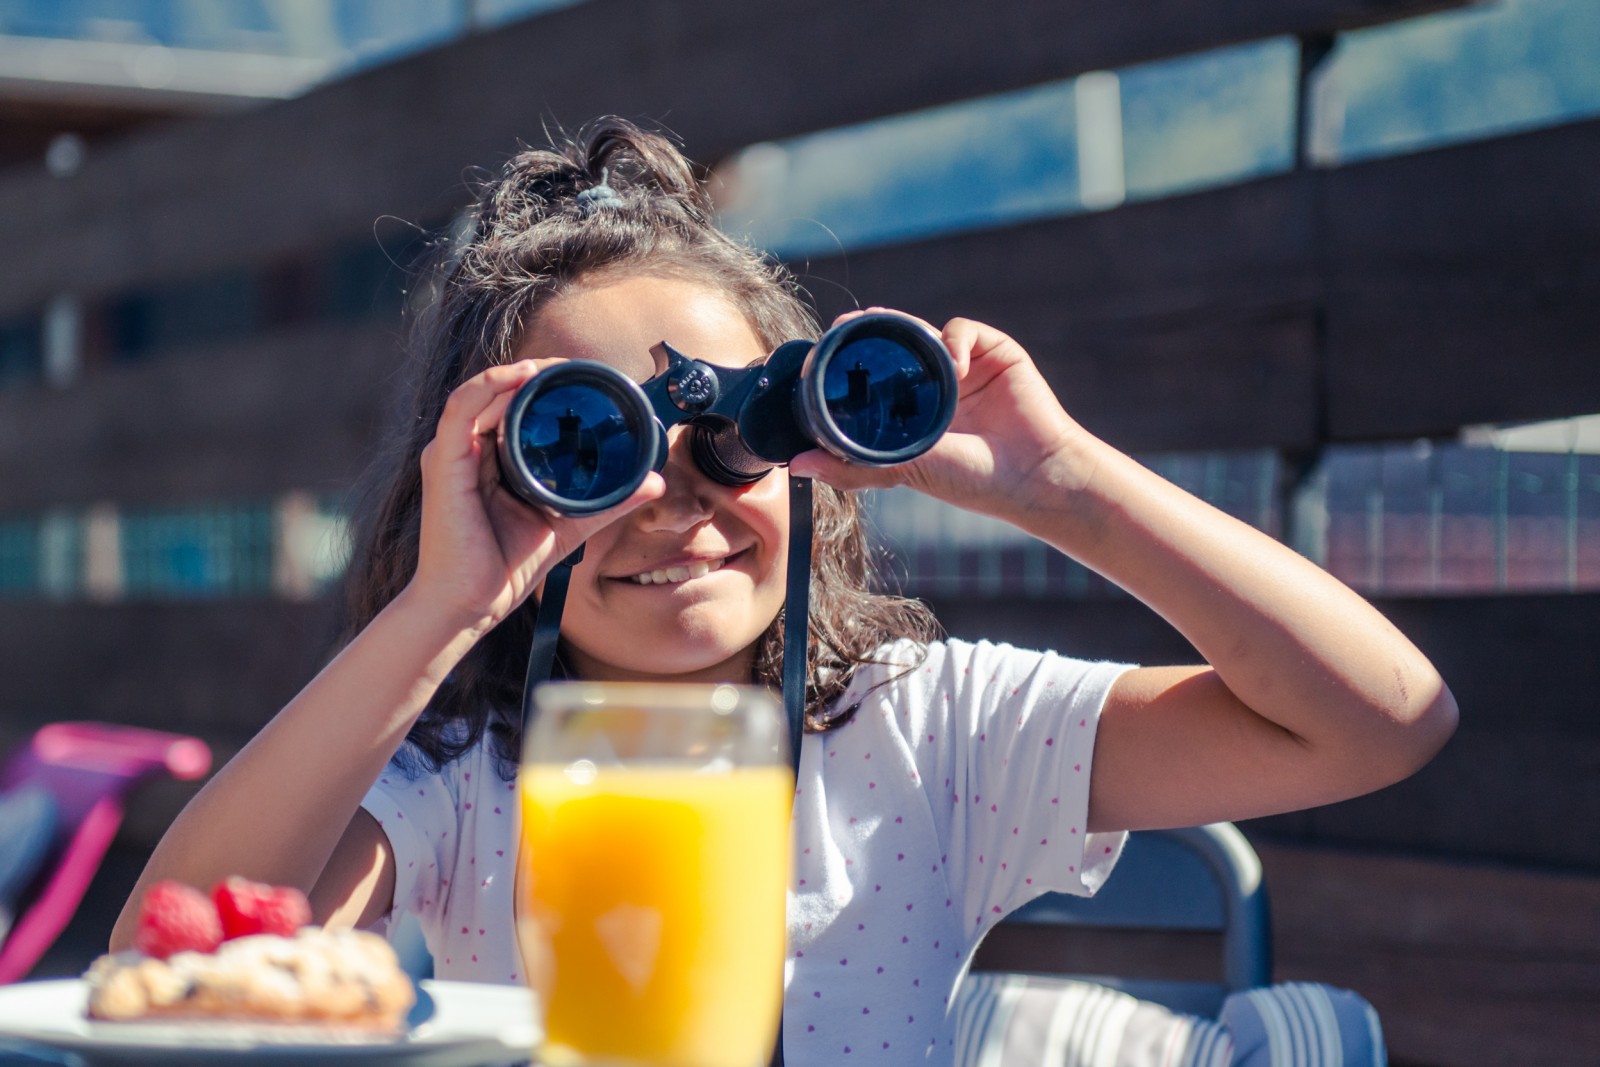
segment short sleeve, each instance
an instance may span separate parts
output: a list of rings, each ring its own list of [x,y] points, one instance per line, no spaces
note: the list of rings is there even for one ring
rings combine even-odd
[[[409,774],[392,763],[366,793],[361,806],[378,821],[388,840],[396,868],[392,911],[374,927],[384,933],[394,918],[402,913],[423,914],[441,908],[454,874],[458,826],[453,784],[444,773]]]
[[[1102,885],[1120,853],[1126,834],[1090,834],[1087,829],[1091,767],[1097,723],[1111,686],[1129,665],[1086,661],[988,643],[951,643],[943,664],[944,684],[951,690],[949,730],[954,748],[949,836],[953,862],[959,860],[967,929],[978,937],[1008,913],[1047,890],[1090,896]]]

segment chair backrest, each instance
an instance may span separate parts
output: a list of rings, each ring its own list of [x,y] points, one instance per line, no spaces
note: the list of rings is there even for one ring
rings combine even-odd
[[[155,730],[92,722],[65,722],[46,725],[0,770],[0,793],[34,786],[49,795],[55,813],[55,841],[29,893],[19,904],[16,921],[0,949],[0,983],[16,982],[28,973],[70,920],[122,822],[127,796],[136,785],[154,776],[168,775],[181,779],[196,779],[210,770],[211,754],[204,741]]]
[[[1108,975],[1078,975],[1180,1011],[1213,1017],[1227,994],[1270,984],[1272,951],[1269,913],[1260,860],[1241,832],[1229,822],[1204,826],[1132,833],[1114,871],[1093,899],[1050,893],[1013,912],[1002,926],[1059,925],[1121,929],[1220,933],[1222,939],[1221,982],[1207,982]]]

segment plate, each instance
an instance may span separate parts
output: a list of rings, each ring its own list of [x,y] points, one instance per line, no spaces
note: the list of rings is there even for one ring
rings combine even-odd
[[[420,985],[421,1019],[401,1037],[374,1041],[357,1037],[329,1041],[302,1030],[223,1024],[109,1023],[86,1019],[87,984],[81,979],[23,982],[0,989],[0,1050],[32,1054],[44,1062],[80,1067],[153,1067],[157,1065],[248,1064],[252,1067],[311,1067],[324,1063],[341,1067],[392,1064],[402,1067],[482,1067],[527,1061],[538,1034],[532,993],[521,987],[478,983],[424,980]]]

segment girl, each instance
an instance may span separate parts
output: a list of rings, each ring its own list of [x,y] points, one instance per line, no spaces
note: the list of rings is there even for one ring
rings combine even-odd
[[[941,332],[956,364],[961,396],[952,430],[926,456],[894,469],[858,469],[818,451],[798,456],[789,470],[818,481],[807,710],[794,813],[784,1050],[791,1062],[832,1063],[843,1053],[949,1061],[953,1026],[945,1010],[970,951],[1003,914],[1045,890],[1092,894],[1111,870],[1126,830],[1248,818],[1340,800],[1399,781],[1426,762],[1455,728],[1453,698],[1424,657],[1357,595],[1282,545],[1188,496],[1075,424],[1017,342],[986,324],[955,318]],[[642,380],[655,372],[650,350],[662,340],[695,357],[740,367],[817,330],[783,271],[714,229],[708,196],[668,141],[613,119],[549,150],[520,152],[482,192],[472,237],[442,263],[411,414],[359,532],[351,572],[353,626],[341,652],[190,804],[160,843],[115,930],[113,947],[128,945],[144,887],[168,877],[203,887],[230,873],[308,889],[318,921],[379,927],[400,910],[419,913],[441,978],[519,982],[512,927],[513,771],[519,744],[518,701],[537,591],[547,572],[582,543],[562,626],[559,667],[569,676],[610,680],[779,682],[789,497],[782,472],[734,489],[701,474],[676,428],[666,466],[622,505],[597,517],[561,519],[524,506],[499,485],[493,436],[512,393],[555,360],[603,360]],[[1012,523],[1107,576],[1162,614],[1202,652],[1206,666],[1133,668],[936,637],[919,605],[873,593],[854,489],[901,485]]]

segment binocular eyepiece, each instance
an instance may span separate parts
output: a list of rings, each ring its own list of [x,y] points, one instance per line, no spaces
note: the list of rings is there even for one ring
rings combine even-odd
[[[729,486],[749,484],[800,453],[819,446],[852,463],[884,467],[912,460],[932,447],[949,426],[956,408],[957,386],[953,361],[940,336],[926,326],[898,315],[869,314],[838,324],[816,341],[786,342],[761,363],[742,368],[721,367],[687,357],[664,343],[666,369],[641,385],[607,364],[576,359],[544,370],[517,391],[503,419],[498,440],[501,480],[522,500],[567,516],[594,514],[619,504],[667,460],[667,429],[689,422],[691,456],[705,475]]]

